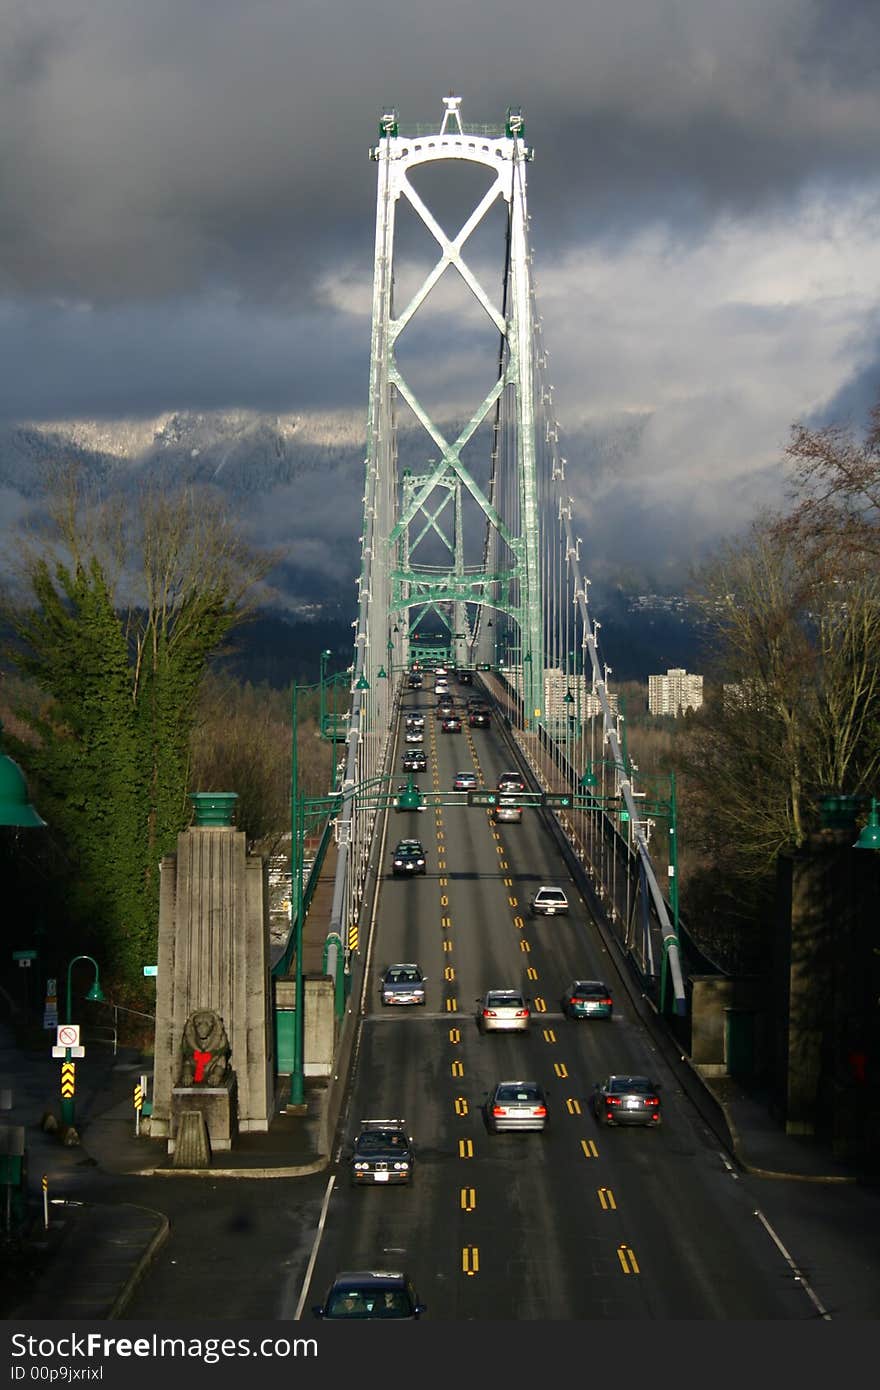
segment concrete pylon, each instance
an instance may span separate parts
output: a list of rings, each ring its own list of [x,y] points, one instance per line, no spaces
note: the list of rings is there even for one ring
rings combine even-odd
[[[161,862],[154,1084],[151,1135],[170,1136],[172,1089],[178,1084],[183,1031],[188,1017],[197,1009],[213,1009],[223,1018],[231,1049],[230,1064],[236,1078],[238,1131],[267,1132],[272,1111],[274,1084],[274,1036],[269,947],[268,871],[262,856],[247,855],[245,832],[219,820],[230,819],[234,793],[194,794],[197,822],[179,835],[176,855],[165,857]],[[223,813],[216,809],[225,796],[229,805]]]

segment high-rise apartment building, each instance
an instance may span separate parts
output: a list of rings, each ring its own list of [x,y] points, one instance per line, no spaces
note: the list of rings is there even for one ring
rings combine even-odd
[[[703,676],[688,673],[682,668],[670,668],[665,675],[648,675],[648,700],[649,712],[653,715],[671,715],[676,717],[687,709],[699,709],[703,702]]]

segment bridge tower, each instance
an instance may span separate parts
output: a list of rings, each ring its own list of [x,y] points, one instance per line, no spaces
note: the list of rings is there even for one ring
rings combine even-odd
[[[449,95],[440,125],[404,133],[393,110],[382,116],[379,143],[370,151],[378,169],[365,510],[372,521],[371,589],[374,624],[377,596],[387,599],[387,650],[397,667],[407,662],[411,640],[427,617],[445,629],[454,661],[465,666],[490,657],[494,646],[490,624],[504,624],[513,666],[518,669],[526,728],[541,716],[544,697],[544,635],[542,615],[540,514],[536,468],[533,306],[527,238],[526,165],[531,158],[520,112],[510,109],[503,127],[463,125],[460,97]],[[484,393],[458,417],[434,418],[402,367],[398,352],[403,334],[413,337],[413,322],[448,276],[461,278],[491,326]],[[485,191],[454,233],[448,233],[429,207],[419,170],[456,163],[483,169]],[[397,211],[403,199],[436,244],[436,259],[400,308],[395,304]],[[460,353],[472,362],[475,345],[450,319],[445,343],[436,355],[438,374]],[[401,406],[406,405],[412,423],[407,438],[418,437],[424,452],[410,468],[398,469]],[[483,241],[468,260],[478,228],[484,235],[488,213],[502,206],[497,260],[492,264]],[[500,302],[496,302],[480,281],[477,271],[501,281]],[[473,558],[465,549],[479,534],[483,541]]]

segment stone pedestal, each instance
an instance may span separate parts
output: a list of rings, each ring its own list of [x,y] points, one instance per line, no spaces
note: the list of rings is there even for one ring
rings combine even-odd
[[[203,1116],[212,1152],[230,1151],[236,1131],[236,1086],[234,1078],[230,1086],[214,1087],[197,1086],[172,1088],[171,1097],[171,1131],[168,1141],[168,1154],[174,1154],[181,1117],[185,1112],[198,1112]]]

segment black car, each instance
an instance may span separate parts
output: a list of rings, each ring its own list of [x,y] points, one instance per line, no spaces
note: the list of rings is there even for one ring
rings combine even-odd
[[[419,840],[406,838],[400,841],[393,852],[392,869],[395,876],[404,875],[425,874],[426,870],[425,852],[422,844]]]
[[[402,763],[404,771],[415,772],[423,772],[427,770],[427,760],[425,752],[421,749],[408,749],[403,756]]]
[[[484,728],[489,726],[490,722],[490,711],[484,706],[478,706],[469,708],[468,715],[468,722],[470,727],[475,728]]]
[[[403,1119],[363,1119],[354,1144],[351,1161],[351,1181],[353,1186],[374,1185],[398,1185],[411,1183],[414,1172],[414,1153],[410,1137]]]
[[[473,676],[471,671],[467,669],[458,669],[456,673],[456,678],[459,683],[465,685],[473,685]]]
[[[312,1311],[316,1318],[338,1318],[371,1319],[386,1318],[417,1319],[427,1312],[426,1305],[420,1301],[409,1275],[402,1271],[378,1270],[342,1271],[334,1280],[321,1304],[313,1306]]]

